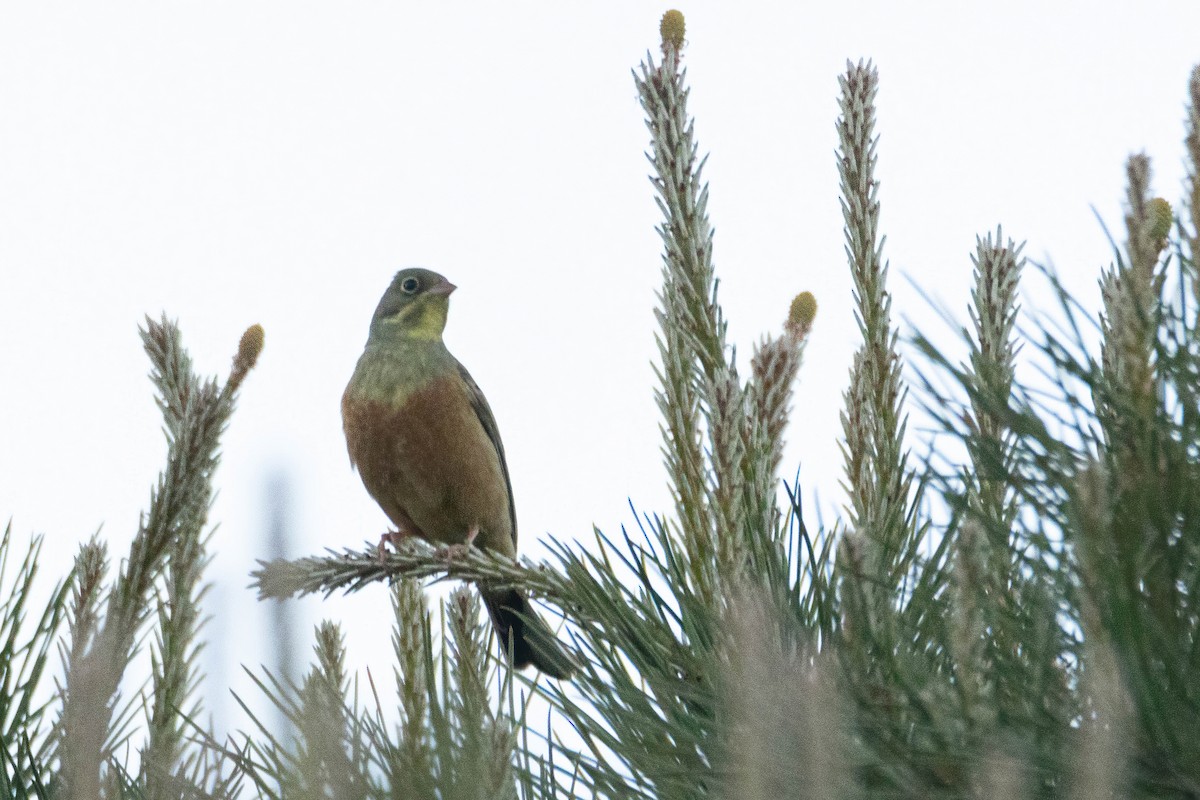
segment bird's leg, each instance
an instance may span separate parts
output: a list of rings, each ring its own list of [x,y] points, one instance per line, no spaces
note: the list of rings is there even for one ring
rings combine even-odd
[[[480,531],[479,525],[477,524],[470,527],[465,542],[446,546],[442,552],[444,559],[448,562],[461,558],[465,558],[469,552]]]
[[[393,548],[398,550],[402,542],[413,535],[411,531],[401,528],[394,531],[390,531],[383,533],[377,546],[377,554],[380,561],[382,562],[386,560],[387,550],[387,545],[391,544]]]
[[[380,562],[386,561],[386,546],[390,543],[397,551],[405,540],[414,536],[422,538],[428,538],[419,527],[415,524],[404,510],[393,508],[388,515],[396,526],[395,530],[382,534],[377,549]]]

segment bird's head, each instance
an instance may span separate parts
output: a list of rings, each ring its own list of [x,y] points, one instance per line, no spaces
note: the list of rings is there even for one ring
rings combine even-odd
[[[383,295],[372,318],[370,333],[370,339],[410,338],[434,340],[440,338],[447,321],[449,296],[457,287],[438,273],[426,269],[410,268],[398,272]]]

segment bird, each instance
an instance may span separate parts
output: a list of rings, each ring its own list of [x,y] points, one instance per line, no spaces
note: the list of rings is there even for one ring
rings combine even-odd
[[[512,484],[497,424],[486,398],[470,374],[449,351],[443,341],[451,294],[457,287],[435,271],[411,267],[397,272],[382,296],[371,319],[367,341],[342,398],[343,426],[350,460],[368,492],[398,530],[383,536],[380,547],[413,535],[434,544],[458,548],[476,546],[514,559],[517,553],[517,529]],[[479,588],[503,652],[517,669],[531,665],[552,678],[568,679],[577,666],[520,589],[479,583]]]

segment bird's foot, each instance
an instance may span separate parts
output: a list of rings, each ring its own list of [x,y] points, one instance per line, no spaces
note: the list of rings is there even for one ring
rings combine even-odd
[[[475,525],[470,529],[464,542],[445,546],[439,553],[448,564],[453,561],[460,559],[466,558],[470,551],[476,538],[479,534],[479,526]]]
[[[391,544],[393,548],[398,549],[401,543],[411,535],[408,531],[402,530],[388,531],[381,535],[380,540],[377,546],[377,554],[380,562],[385,562],[387,553],[387,545]]]

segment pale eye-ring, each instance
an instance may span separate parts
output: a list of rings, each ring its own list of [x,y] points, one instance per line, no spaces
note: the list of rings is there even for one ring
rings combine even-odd
[[[407,277],[401,284],[401,290],[410,295],[415,293],[418,289],[420,285],[419,280],[415,277]]]

